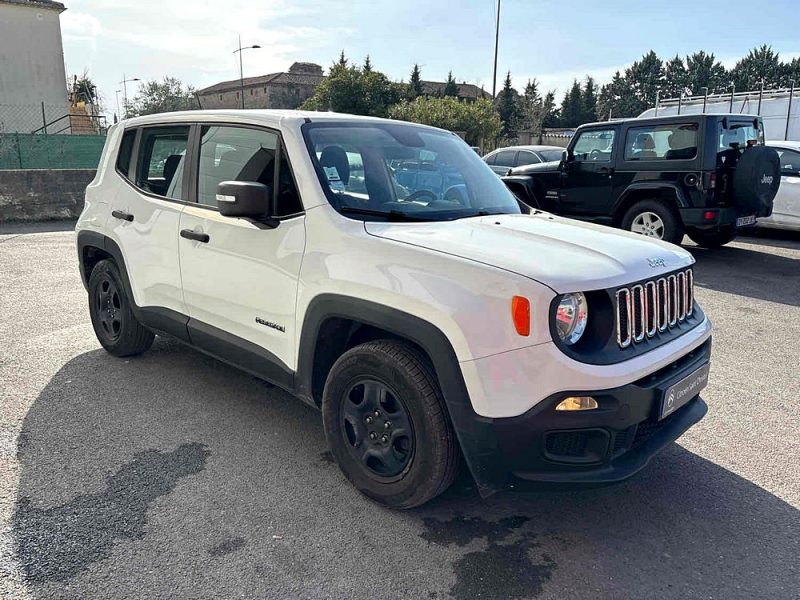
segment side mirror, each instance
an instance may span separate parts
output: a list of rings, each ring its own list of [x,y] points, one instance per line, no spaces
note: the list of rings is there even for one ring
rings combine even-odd
[[[246,217],[267,223],[272,226],[278,221],[271,218],[271,202],[272,192],[270,186],[254,182],[236,181],[223,181],[218,185],[216,198],[220,213],[224,216],[235,217]]]

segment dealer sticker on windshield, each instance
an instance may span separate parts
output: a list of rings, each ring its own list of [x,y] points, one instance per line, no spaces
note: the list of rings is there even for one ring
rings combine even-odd
[[[694,398],[707,385],[710,367],[708,363],[691,374],[667,389],[662,399],[659,420],[663,419],[671,414]]]

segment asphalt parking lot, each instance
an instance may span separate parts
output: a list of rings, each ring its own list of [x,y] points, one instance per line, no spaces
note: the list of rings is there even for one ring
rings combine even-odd
[[[7,598],[576,598],[798,598],[800,585],[800,433],[800,234],[741,239],[722,250],[706,251],[687,245],[696,257],[697,297],[715,324],[711,382],[704,394],[710,408],[708,416],[631,480],[617,486],[589,489],[511,490],[482,501],[464,475],[448,493],[414,512],[390,512],[361,497],[346,481],[326,451],[319,414],[279,390],[172,341],[159,338],[149,352],[137,358],[115,359],[101,350],[92,332],[69,223],[0,228],[0,596]]]

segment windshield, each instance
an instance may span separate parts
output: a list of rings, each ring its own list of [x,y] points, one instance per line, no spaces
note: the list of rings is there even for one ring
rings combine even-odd
[[[447,220],[487,214],[520,213],[520,206],[505,185],[464,141],[452,134],[411,125],[387,122],[358,124],[336,123],[311,123],[303,126],[303,133],[323,188],[331,204],[341,212],[366,218],[392,218],[396,220]]]
[[[548,162],[561,161],[564,149],[560,149],[556,150],[539,150],[538,152],[542,158],[543,161]]]

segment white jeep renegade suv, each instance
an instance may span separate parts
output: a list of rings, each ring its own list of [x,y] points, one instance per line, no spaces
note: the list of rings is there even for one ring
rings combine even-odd
[[[77,227],[78,256],[94,328],[101,345],[116,357],[147,351],[156,335],[166,334],[277,385],[320,409],[331,452],[347,478],[365,495],[396,508],[416,507],[444,491],[453,480],[462,456],[483,495],[515,481],[598,482],[621,480],[642,468],[653,455],[703,417],[707,409],[698,394],[708,379],[711,325],[693,299],[692,256],[677,246],[607,228],[556,217],[521,205],[477,154],[454,134],[402,122],[327,113],[251,110],[172,113],[128,120],[112,128]]]

